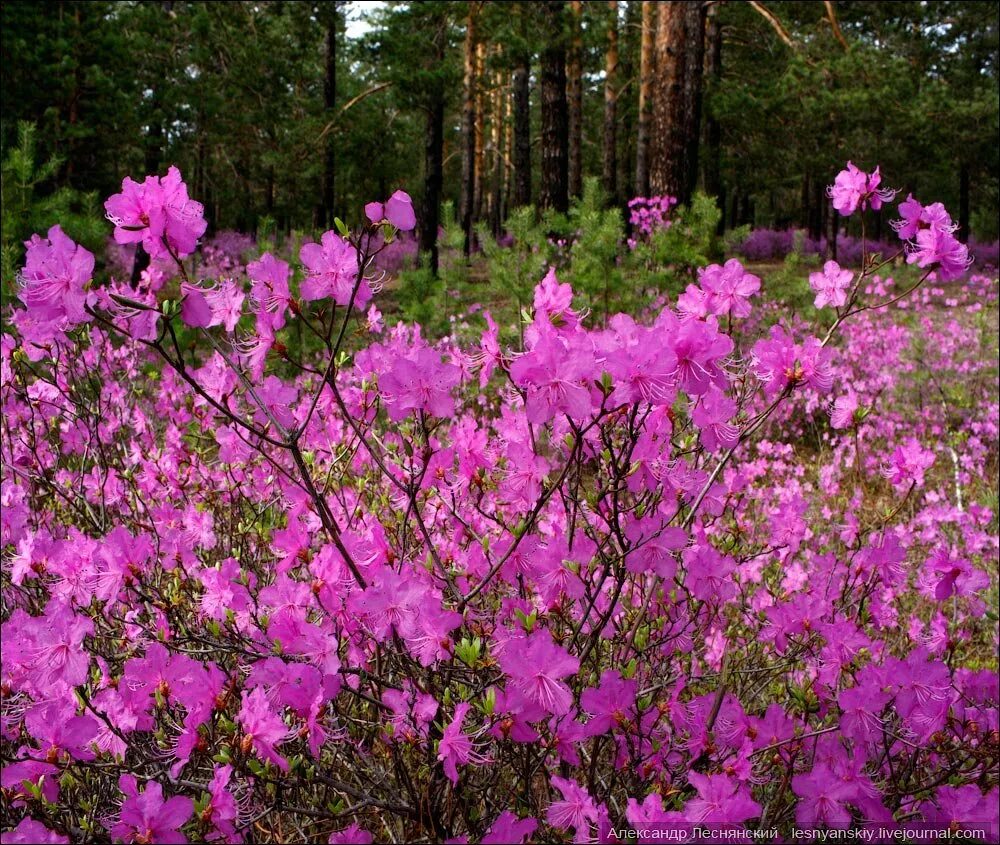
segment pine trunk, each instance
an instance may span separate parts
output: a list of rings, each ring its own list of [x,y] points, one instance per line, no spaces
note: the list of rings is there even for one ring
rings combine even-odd
[[[609,18],[605,67],[606,76],[605,83],[605,98],[603,142],[603,184],[608,200],[614,203],[617,193],[617,96],[618,74],[618,0],[608,0]]]
[[[685,16],[684,57],[684,173],[683,192],[680,196],[681,202],[689,203],[697,185],[699,144],[701,134],[702,90],[705,30],[705,4],[701,2],[685,2],[684,7]]]
[[[475,169],[476,101],[476,52],[475,3],[470,1],[466,27],[464,62],[464,82],[462,124],[462,186],[460,206],[460,216],[464,233],[464,253],[467,258],[471,251],[473,235],[473,210],[476,174]]]
[[[637,196],[646,196],[649,191],[649,154],[653,79],[655,66],[656,3],[651,0],[642,0],[642,25],[640,47],[639,93],[638,125],[636,155],[636,167],[634,191]]]
[[[725,201],[721,178],[721,127],[713,111],[710,107],[706,112],[705,127],[705,147],[702,166],[704,189],[711,196],[715,197],[718,207],[724,211]],[[716,91],[721,80],[722,64],[722,33],[718,18],[718,3],[710,3],[706,12],[706,51],[704,71],[709,92]],[[720,218],[720,231],[724,229],[725,213]]]
[[[513,194],[512,203],[514,207],[523,207],[531,204],[532,182],[530,122],[530,69],[528,56],[521,56],[513,72],[513,165],[514,169],[513,180]]]
[[[571,35],[567,66],[568,132],[568,187],[570,196],[579,197],[582,191],[582,135],[583,113],[582,64],[582,20],[583,8],[581,0],[573,0],[570,4],[570,17]]]
[[[687,148],[685,131],[689,121],[685,111],[685,71],[687,51],[686,38],[687,32],[685,3],[672,1],[658,4],[658,20],[655,42],[655,72],[652,87],[652,132],[650,140],[649,189],[651,194],[675,196],[683,203],[687,182],[685,169]]]
[[[543,208],[551,208],[563,212],[568,211],[568,113],[566,91],[566,53],[563,29],[564,3],[559,0],[547,3],[540,9],[545,21],[546,45],[541,54],[541,100],[542,146],[541,154],[542,174],[540,203]]]

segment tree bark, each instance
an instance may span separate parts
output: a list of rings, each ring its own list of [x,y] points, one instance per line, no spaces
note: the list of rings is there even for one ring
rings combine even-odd
[[[719,231],[724,230],[725,214],[725,202],[721,176],[721,128],[713,110],[710,106],[706,111],[705,124],[705,148],[702,166],[704,190],[711,196],[715,197],[718,207],[724,212],[720,217]],[[718,17],[718,3],[712,2],[707,8],[705,26],[706,53],[704,67],[704,74],[709,93],[716,91],[721,80],[722,66],[722,32]]]
[[[473,211],[476,175],[475,163],[476,107],[476,2],[470,0],[467,16],[464,61],[464,92],[462,122],[462,186],[460,206],[460,216],[464,233],[464,253],[466,257],[470,255],[473,237]]]
[[[581,0],[571,0],[570,5],[570,19],[571,35],[567,61],[568,139],[568,189],[571,197],[580,197],[582,190],[582,134],[583,112],[582,63],[582,24],[583,6]]]
[[[502,152],[503,126],[505,118],[504,109],[504,88],[502,76],[498,71],[495,77],[495,86],[492,99],[491,130],[492,164],[492,179],[490,205],[490,227],[495,238],[499,236],[501,221],[501,211],[503,164]]]
[[[686,40],[687,31],[685,3],[673,0],[658,4],[658,20],[655,42],[655,71],[652,88],[652,119],[649,157],[649,189],[651,194],[675,196],[683,203],[687,182],[685,167],[687,147],[685,129],[689,122],[685,110],[685,73],[687,49]]]
[[[474,122],[474,163],[473,170],[474,176],[473,183],[473,221],[481,219],[483,202],[484,147],[485,115],[485,93],[483,87],[480,85],[476,87]],[[485,63],[486,46],[484,42],[480,41],[476,44],[474,78],[482,80]]]
[[[684,161],[684,190],[680,200],[688,204],[697,185],[699,146],[701,128],[705,27],[705,2],[685,2],[684,6],[685,16],[684,119],[685,150]]]
[[[642,23],[640,48],[639,93],[638,126],[636,152],[636,167],[634,193],[638,196],[647,196],[649,191],[649,160],[650,128],[652,121],[652,93],[655,64],[656,3],[651,0],[642,0]]]
[[[514,165],[512,203],[514,207],[523,207],[531,204],[532,174],[530,126],[530,59],[525,55],[521,55],[513,72],[513,167]]]
[[[603,185],[608,201],[614,202],[617,194],[617,128],[618,42],[618,0],[608,0],[609,21],[607,35],[607,48],[605,60],[605,99],[603,137]]]
[[[440,220],[440,202],[443,179],[443,173],[444,97],[442,93],[434,97],[427,114],[427,131],[425,147],[425,190],[420,235],[420,250],[429,254],[429,267],[433,275],[437,278],[439,263],[437,239]]]
[[[544,30],[546,43],[541,55],[542,177],[540,203],[543,208],[551,208],[561,212],[568,211],[568,112],[566,92],[566,52],[563,28],[564,3],[560,0],[545,3],[541,10],[545,24]]]

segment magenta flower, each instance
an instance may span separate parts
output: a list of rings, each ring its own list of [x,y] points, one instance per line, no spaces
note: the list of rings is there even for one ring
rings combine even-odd
[[[140,184],[127,177],[122,184],[122,192],[111,197],[105,202],[107,217],[115,226],[114,238],[118,244],[141,243],[151,258],[168,257],[172,251],[178,259],[194,253],[199,238],[203,235],[207,227],[202,204],[189,199],[186,186],[178,169],[172,166],[165,177],[149,176]]]
[[[452,722],[445,728],[439,742],[437,759],[442,762],[445,773],[453,785],[457,785],[458,779],[457,766],[472,763],[479,765],[489,763],[489,758],[475,752],[472,739],[463,733],[462,725],[471,705],[464,701],[456,706]]]
[[[579,660],[554,643],[548,631],[539,630],[524,638],[509,641],[500,658],[500,666],[511,680],[514,686],[530,702],[542,708],[545,712],[559,716],[569,713],[572,702],[572,693],[560,679],[575,674],[579,669]]]
[[[835,400],[831,410],[831,427],[839,430],[852,427],[855,422],[855,414],[859,407],[857,396],[853,393],[848,393]]]
[[[299,256],[307,271],[307,275],[300,288],[302,300],[313,301],[331,298],[339,305],[347,306],[350,302],[354,307],[363,308],[372,297],[372,291],[364,279],[358,282],[359,269],[356,249],[333,231],[328,231],[322,235],[321,244],[307,243],[301,247]],[[358,288],[352,302],[355,284]]]
[[[407,193],[397,189],[385,203],[385,217],[395,228],[401,231],[410,231],[416,227],[416,219],[411,198]]]
[[[545,423],[561,412],[577,422],[587,418],[591,408],[590,392],[583,382],[593,363],[582,351],[551,331],[542,333],[533,349],[517,358],[510,366],[511,377],[515,384],[527,391],[526,410],[528,421],[537,424]]]
[[[397,421],[404,419],[414,411],[422,411],[437,417],[451,417],[454,413],[455,405],[451,390],[459,384],[461,373],[454,364],[442,362],[440,353],[428,347],[422,347],[404,357],[400,356],[395,358],[389,370],[380,377],[379,386],[385,398],[390,419]]]
[[[737,404],[720,391],[717,387],[713,386],[708,392],[701,397],[691,414],[692,421],[699,428],[702,445],[709,451],[715,451],[720,447],[728,449],[738,442],[740,431],[738,426],[733,425],[729,422],[737,412]]]
[[[811,273],[809,277],[810,285],[816,293],[814,304],[817,309],[829,305],[838,308],[844,306],[847,300],[847,294],[854,276],[850,270],[841,269],[837,262],[832,260],[825,263],[822,272]]]
[[[924,480],[924,472],[934,464],[935,456],[932,451],[924,449],[916,438],[910,437],[893,451],[889,464],[883,472],[892,484],[899,486],[912,483],[919,487],[923,486]]]
[[[34,318],[43,323],[53,324],[54,330],[62,330],[92,320],[85,308],[88,297],[86,287],[91,280],[95,261],[93,254],[73,241],[56,225],[49,229],[46,240],[37,235],[25,242],[26,256],[25,265],[19,276],[21,287],[18,296]]]
[[[845,805],[851,800],[855,792],[854,786],[846,782],[825,764],[819,764],[808,773],[795,775],[792,780],[792,790],[800,799],[796,806],[796,822],[800,827],[816,829],[823,826],[833,829],[845,829],[851,826],[851,814]]]
[[[374,841],[372,835],[367,831],[361,828],[356,822],[342,830],[331,833],[328,839],[328,845],[370,845]]]
[[[187,843],[187,839],[179,830],[193,814],[193,802],[188,797],[176,796],[164,800],[161,785],[155,781],[148,781],[144,790],[139,792],[135,776],[123,774],[119,780],[119,787],[125,796],[118,822],[111,829],[111,835],[118,841],[128,843],[164,843],[170,845]]]
[[[520,819],[513,813],[509,811],[504,811],[497,818],[489,830],[480,841],[480,845],[522,845],[534,832],[538,826],[538,821],[533,818]]]
[[[870,203],[872,210],[879,210],[884,202],[890,202],[898,191],[880,187],[881,177],[878,166],[870,175],[861,171],[849,161],[847,167],[836,176],[834,185],[827,188],[827,195],[832,199],[834,208],[843,216],[850,216],[860,207],[863,211]]]
[[[562,793],[562,799],[552,802],[546,812],[546,819],[551,826],[561,830],[574,829],[574,842],[581,843],[590,842],[592,834],[591,825],[598,823],[598,808],[593,799],[586,790],[573,780],[552,776],[549,781]]]
[[[250,692],[243,692],[242,705],[238,717],[238,721],[244,733],[242,742],[245,753],[252,747],[261,759],[272,762],[283,772],[288,772],[288,762],[276,752],[275,746],[285,741],[289,736],[290,732],[280,716],[274,712],[262,688],[258,688]]]
[[[214,832],[208,836],[209,841],[222,840],[226,842],[240,841],[235,826],[239,816],[239,811],[236,800],[227,788],[232,774],[232,765],[216,766],[211,782],[208,784],[209,802],[202,813],[202,818],[208,820],[214,827]]]
[[[266,251],[258,260],[247,265],[247,273],[252,282],[251,295],[252,304],[257,317],[257,325],[272,330],[281,329],[285,324],[285,314],[292,302],[289,286],[289,265]]]
[[[705,775],[692,771],[688,775],[688,780],[696,788],[698,797],[688,801],[684,810],[684,818],[690,823],[721,824],[738,824],[759,816],[762,811],[760,805],[753,800],[747,787],[734,778],[724,775]]]
[[[746,317],[751,313],[750,298],[759,292],[761,283],[759,277],[748,272],[738,259],[729,259],[723,267],[715,263],[699,271],[699,280],[702,287],[707,293],[706,305],[710,313],[721,316]]]
[[[59,834],[37,821],[29,817],[25,817],[13,830],[3,832],[2,839],[4,845],[22,845],[59,845],[70,842],[69,837]]]
[[[580,709],[589,715],[585,735],[589,737],[604,734],[613,728],[620,728],[635,717],[634,707],[637,693],[637,686],[635,680],[624,680],[617,670],[605,670],[601,677],[599,687],[583,690],[580,701]]]
[[[989,586],[990,580],[986,573],[972,566],[968,560],[954,557],[945,549],[940,549],[927,561],[927,567],[930,573],[930,580],[935,583],[933,596],[941,602],[953,596],[972,595]]]

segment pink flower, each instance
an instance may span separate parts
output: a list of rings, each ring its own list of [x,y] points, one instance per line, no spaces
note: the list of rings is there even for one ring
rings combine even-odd
[[[699,429],[702,445],[709,451],[715,451],[720,447],[728,449],[738,442],[740,429],[729,422],[737,412],[737,404],[714,386],[702,397],[692,412],[692,420]]]
[[[537,424],[545,423],[561,412],[577,422],[587,418],[591,408],[590,390],[584,386],[584,380],[593,363],[580,348],[572,344],[566,339],[549,330],[542,333],[532,350],[520,356],[511,364],[510,373],[513,382],[527,391],[526,410],[528,421]]]
[[[828,392],[831,388],[833,379],[830,367],[830,353],[816,338],[808,338],[801,346],[797,345],[781,326],[771,326],[769,339],[757,341],[752,350],[752,364],[757,375],[765,384],[765,395],[772,399],[786,389],[804,384],[822,393]]]
[[[440,353],[428,347],[422,347],[404,357],[400,356],[395,358],[389,370],[379,378],[379,387],[386,399],[389,418],[395,421],[403,420],[414,411],[422,411],[438,417],[451,417],[454,413],[455,405],[451,390],[459,384],[461,373],[456,365],[442,362]]]
[[[204,296],[211,310],[210,326],[222,325],[226,332],[232,333],[242,315],[242,307],[245,295],[241,288],[232,280],[226,280],[218,288],[205,290]]]
[[[411,198],[407,193],[397,189],[385,203],[385,217],[395,228],[401,231],[409,231],[415,228],[416,220]]]
[[[266,251],[258,260],[247,265],[247,273],[253,284],[251,290],[251,300],[257,316],[258,327],[263,325],[272,330],[281,329],[285,324],[285,313],[292,302],[289,286],[289,265]]]
[[[480,841],[480,845],[523,845],[524,841],[533,834],[538,825],[537,819],[531,818],[520,819],[513,813],[505,810],[494,822],[487,833]]]
[[[696,788],[698,797],[688,801],[684,810],[684,817],[688,822],[711,824],[738,824],[760,815],[762,811],[760,805],[752,799],[748,788],[737,780],[726,775],[705,775],[692,771],[688,773],[688,781]]]
[[[471,762],[477,765],[488,763],[488,758],[475,752],[472,740],[463,733],[462,725],[471,706],[466,701],[456,706],[452,722],[444,729],[442,737],[439,742],[437,759],[442,762],[445,773],[454,786],[458,781],[457,765],[465,765]]]
[[[206,818],[215,827],[215,833],[209,834],[208,839],[212,841],[220,839],[226,842],[240,841],[236,829],[235,824],[239,816],[239,811],[236,800],[227,788],[232,774],[232,765],[216,766],[211,782],[208,784],[209,802],[202,814],[202,818]]]
[[[364,279],[358,280],[359,270],[356,249],[333,231],[328,231],[322,235],[321,244],[307,243],[301,247],[299,255],[308,272],[300,288],[302,299],[312,301],[332,298],[339,305],[345,306],[352,302],[352,295],[356,283],[358,287],[352,305],[362,309],[372,297],[372,291]]]
[[[23,845],[59,845],[63,843],[69,843],[70,839],[51,830],[41,823],[29,817],[25,817],[12,831],[3,833],[3,843],[13,845],[23,843]]]
[[[92,319],[85,309],[88,295],[85,289],[91,280],[95,261],[93,254],[73,241],[56,225],[49,230],[46,240],[36,234],[26,243],[26,258],[25,265],[19,276],[21,287],[18,295],[35,320],[53,325],[53,331],[67,329]]]
[[[342,830],[331,833],[328,839],[328,845],[371,845],[373,838],[369,832],[361,828],[356,822],[347,827]]]
[[[207,227],[201,204],[189,199],[186,186],[177,167],[170,167],[165,177],[149,176],[140,184],[127,177],[122,184],[122,192],[109,198],[105,204],[108,219],[115,224],[114,238],[118,244],[141,243],[151,258],[168,257],[171,251],[179,258],[192,254]]]
[[[853,393],[848,393],[840,397],[835,401],[831,410],[831,427],[835,429],[844,429],[853,426],[855,422],[855,413],[859,407],[857,396]]]
[[[927,565],[932,582],[936,581],[933,596],[941,602],[953,596],[972,595],[989,586],[990,580],[986,573],[972,566],[968,560],[954,557],[944,549],[940,549],[928,560]]]
[[[552,802],[546,812],[546,819],[551,826],[563,830],[571,828],[575,831],[574,842],[582,843],[591,841],[592,831],[590,827],[598,822],[598,808],[593,799],[586,790],[573,780],[552,776],[549,781],[562,793],[562,800]]]
[[[539,706],[548,713],[559,716],[569,713],[572,702],[572,693],[560,679],[575,674],[579,669],[579,661],[554,643],[548,631],[539,630],[524,638],[509,641],[499,661],[501,667],[511,680],[515,688],[521,692],[528,701]]]
[[[707,293],[707,308],[714,315],[729,315],[733,317],[747,317],[751,312],[749,298],[756,295],[760,289],[760,278],[747,272],[741,262],[736,259],[729,259],[724,266],[713,264],[699,271],[699,280],[702,287]]]
[[[827,194],[832,200],[834,208],[843,216],[848,216],[854,213],[859,206],[863,211],[870,203],[872,210],[878,210],[884,202],[890,202],[898,191],[892,189],[880,188],[881,178],[878,166],[870,175],[861,171],[849,161],[846,169],[838,173],[833,186],[828,187]]]
[[[118,786],[125,796],[118,822],[111,829],[112,836],[119,841],[129,843],[186,843],[188,839],[178,831],[193,814],[193,803],[189,797],[177,796],[164,800],[161,785],[155,781],[147,782],[145,789],[139,792],[135,776],[121,775]]]
[[[890,463],[883,473],[893,485],[904,485],[912,482],[918,487],[922,487],[924,482],[924,472],[934,464],[935,458],[934,452],[924,449],[916,438],[910,437],[902,444],[896,447],[890,459]]]
[[[814,303],[815,307],[821,308],[828,304],[838,308],[844,306],[847,300],[847,294],[854,276],[850,270],[841,269],[837,261],[826,261],[822,272],[811,273],[809,277],[809,284],[817,294]]]
[[[213,312],[206,296],[205,290],[198,286],[182,281],[181,286],[182,299],[180,313],[182,321],[187,325],[193,328],[207,328],[213,321]]]
[[[276,752],[275,746],[286,740],[290,733],[280,716],[274,713],[263,689],[258,687],[251,692],[244,692],[242,698],[242,706],[238,716],[238,721],[244,732],[243,741],[244,750],[248,751],[252,747],[263,760],[273,762],[283,773],[288,771],[288,762]]]
[[[931,227],[917,232],[915,245],[907,253],[907,263],[915,263],[922,268],[930,267],[935,265],[939,278],[943,281],[953,280],[961,277],[969,268],[973,261],[968,251],[968,247],[957,240],[952,232],[945,229]]]
[[[851,814],[845,805],[854,795],[855,787],[842,779],[825,764],[819,764],[808,773],[795,775],[792,780],[792,790],[800,799],[796,807],[796,822],[800,827],[816,829],[823,826],[833,829],[845,829],[851,825]]]

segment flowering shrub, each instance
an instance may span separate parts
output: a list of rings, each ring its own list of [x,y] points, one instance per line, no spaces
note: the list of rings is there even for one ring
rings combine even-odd
[[[670,212],[678,203],[678,198],[671,196],[663,195],[648,197],[635,197],[628,202],[629,216],[629,224],[633,233],[633,237],[629,243],[632,249],[638,241],[648,240],[655,230],[669,228],[672,222],[669,218]]]
[[[983,315],[997,306],[994,282],[943,286],[968,260],[944,212],[900,208],[904,250],[922,274],[898,286],[873,258],[856,271],[827,266],[812,283],[833,321],[820,337],[795,314],[776,323],[756,277],[735,260],[707,267],[679,300],[640,319],[621,313],[594,329],[553,271],[536,286],[512,345],[487,311],[484,330],[431,342],[417,325],[382,326],[373,268],[388,236],[415,225],[408,196],[369,206],[361,230],[328,232],[298,252],[306,276],[296,290],[287,261],[266,252],[233,278],[199,279],[187,269],[205,223],[175,170],[125,185],[107,204],[119,241],[138,241],[173,260],[176,287],[92,282],[93,257],[55,228],[29,241],[18,308],[2,341],[3,469],[2,787],[4,842],[367,841],[612,841],[612,829],[681,825],[886,829],[979,827],[996,836],[998,760],[995,587],[996,513],[976,499],[997,465],[997,394]],[[848,172],[851,195],[837,205],[843,214],[890,199],[873,177]],[[296,360],[281,339],[291,325],[316,337],[319,360]]]

